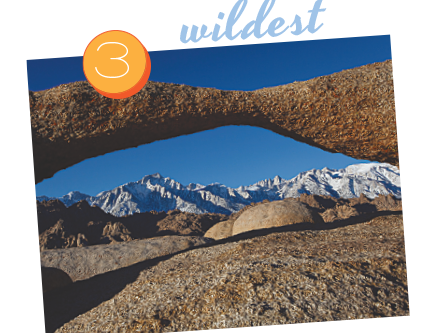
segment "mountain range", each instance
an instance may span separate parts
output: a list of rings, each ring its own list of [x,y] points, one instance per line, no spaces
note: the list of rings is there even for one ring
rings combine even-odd
[[[108,191],[104,191],[94,196],[89,195],[74,191],[58,198],[43,196],[37,196],[38,201],[59,199],[68,207],[81,200],[85,200],[91,205],[96,205],[106,212],[116,216],[121,216],[150,211],[166,211],[177,209],[185,212],[198,213],[213,213],[230,214],[238,211],[252,202],[260,202],[266,199],[271,201],[294,197],[298,197],[302,194],[328,195],[337,198],[349,198],[358,197],[362,193],[371,200],[380,194],[384,195],[393,194],[397,199],[401,198],[400,174],[398,168],[386,163],[363,163],[351,165],[343,169],[334,170],[328,168],[314,169],[301,173],[289,180],[277,176],[272,179],[266,179],[249,186],[241,186],[237,188],[231,188],[219,183],[204,185],[191,183],[186,186],[168,177],[163,177],[158,173],[146,176],[135,182],[130,182]]]

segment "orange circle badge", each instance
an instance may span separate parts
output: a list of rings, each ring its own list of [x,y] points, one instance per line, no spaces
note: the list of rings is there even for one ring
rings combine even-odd
[[[146,83],[149,77],[151,68],[150,58],[146,49],[137,38],[127,32],[116,30],[102,33],[93,39],[86,48],[83,58],[83,67],[84,73],[89,83],[101,94],[109,98],[120,99],[129,97],[137,93]]]

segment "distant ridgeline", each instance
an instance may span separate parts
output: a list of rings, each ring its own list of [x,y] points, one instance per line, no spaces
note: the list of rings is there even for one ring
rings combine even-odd
[[[273,179],[266,179],[249,186],[241,186],[237,188],[230,188],[218,183],[203,185],[191,183],[185,186],[170,178],[165,178],[158,174],[149,175],[136,182],[131,182],[120,186],[108,191],[104,191],[95,196],[91,196],[77,192],[71,192],[59,198],[50,198],[46,196],[37,197],[38,201],[58,199],[68,206],[85,199],[91,205],[95,205],[115,216],[120,216],[149,211],[166,211],[177,209],[185,212],[198,213],[212,213],[231,214],[254,202],[260,202],[266,199],[272,201],[292,197],[298,197],[302,194],[328,195],[337,198],[348,198],[359,197],[361,193],[371,199],[379,195],[393,194],[397,199],[401,198],[400,176],[398,168],[386,163],[364,163],[349,166],[345,169],[333,170],[326,168],[319,170],[314,169],[300,174],[289,180],[285,180],[278,176]]]

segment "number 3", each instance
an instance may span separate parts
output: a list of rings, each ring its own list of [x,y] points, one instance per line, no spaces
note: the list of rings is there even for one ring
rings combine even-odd
[[[119,60],[124,62],[127,66],[127,70],[123,75],[117,76],[108,76],[102,75],[98,70],[96,66],[95,68],[96,70],[99,75],[106,78],[119,78],[125,76],[129,71],[129,67],[128,63],[124,60],[121,58],[124,58],[128,53],[128,49],[124,44],[116,42],[104,42],[106,43],[102,43],[98,48],[97,51],[99,51],[100,47],[106,44],[118,44],[123,46],[126,48],[126,52],[123,56],[116,58],[109,58],[112,60]]]

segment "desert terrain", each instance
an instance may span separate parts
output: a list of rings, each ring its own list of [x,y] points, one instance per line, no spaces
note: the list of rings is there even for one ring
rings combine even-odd
[[[232,215],[186,213],[178,211],[141,213],[123,217],[114,217],[82,201],[68,208],[59,202],[51,201],[38,203],[38,211],[46,328],[48,332],[164,332],[296,323],[409,315],[408,295],[401,201],[391,196],[380,196],[372,200],[365,197],[346,199],[304,194],[297,198],[253,204]],[[253,224],[253,217],[267,222],[263,226]],[[73,215],[76,222],[68,220]]]

